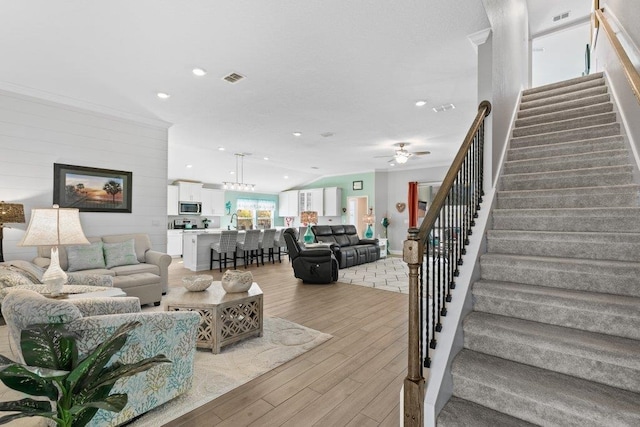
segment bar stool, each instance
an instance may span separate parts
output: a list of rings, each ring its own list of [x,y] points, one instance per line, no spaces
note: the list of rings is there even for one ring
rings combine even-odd
[[[259,242],[261,230],[247,230],[244,234],[244,239],[237,242],[237,249],[243,252],[244,265],[247,269],[247,265],[252,263],[254,258],[256,259],[256,265],[259,266]]]
[[[260,253],[262,265],[264,265],[264,258],[265,250],[268,250],[268,260],[275,264],[274,249],[276,229],[265,229],[260,237],[259,246]]]
[[[234,264],[234,270],[236,267],[236,250],[238,231],[236,230],[223,230],[218,241],[211,244],[210,269],[211,271],[213,269],[214,253],[217,253],[220,272],[222,272],[222,264],[224,261],[224,267],[227,268],[227,261],[232,259]],[[228,253],[233,252],[233,258],[228,258]],[[224,254],[224,258],[222,258],[222,254]]]
[[[284,236],[284,229],[280,229],[282,230],[277,230],[276,234],[274,238],[274,247],[277,248],[277,253],[278,259],[281,264],[281,260],[282,254],[288,255],[288,253],[286,243]],[[274,257],[275,259],[275,254]]]

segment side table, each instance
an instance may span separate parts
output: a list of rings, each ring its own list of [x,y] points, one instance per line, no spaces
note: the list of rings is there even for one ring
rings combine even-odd
[[[209,348],[217,355],[222,347],[249,337],[263,335],[263,293],[255,281],[247,292],[235,293],[225,293],[220,281],[214,281],[207,290],[199,292],[191,292],[182,287],[172,288],[165,298],[166,302],[166,311],[195,311],[201,315],[202,320],[198,329],[197,347]]]
[[[379,241],[380,253],[380,258],[386,258],[388,253],[388,239],[386,238],[379,238],[378,241]]]

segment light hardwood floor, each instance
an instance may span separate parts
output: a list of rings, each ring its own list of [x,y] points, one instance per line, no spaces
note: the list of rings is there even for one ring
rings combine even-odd
[[[258,267],[254,265],[249,268],[264,292],[264,315],[283,318],[332,335],[332,339],[310,351],[251,381],[166,425],[170,427],[251,426],[399,426],[399,391],[406,375],[407,355],[407,295],[360,286],[338,283],[327,285],[306,285],[293,277],[293,271],[285,256],[282,262]],[[170,272],[170,286],[181,286],[181,278],[192,273],[174,259]],[[221,273],[213,269],[214,280],[220,280]]]

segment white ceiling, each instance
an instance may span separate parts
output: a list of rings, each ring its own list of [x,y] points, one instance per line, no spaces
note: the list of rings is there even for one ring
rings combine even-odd
[[[169,132],[169,179],[191,179],[213,184],[235,179],[229,172],[235,170],[235,152],[253,153],[244,160],[244,181],[257,184],[256,192],[277,192],[327,175],[449,164],[477,109],[475,49],[466,36],[490,27],[481,0],[427,2],[418,0],[377,1],[311,0],[304,1],[198,0],[66,0],[3,0],[0,18],[0,88],[15,90],[131,117],[159,119],[173,124]],[[429,151],[433,153],[392,168],[383,156],[393,154],[395,142],[409,141],[408,151]],[[233,86],[221,78],[233,71],[248,77]],[[582,3],[578,0],[561,2],[529,0],[532,17],[543,13],[532,8],[533,4]],[[430,107],[453,103],[456,109],[435,114]],[[196,77],[190,72],[195,66],[208,70],[206,77]],[[159,90],[172,95],[167,101],[155,97]],[[425,107],[415,107],[416,100],[427,100]],[[303,132],[299,138],[292,135],[293,131]]]

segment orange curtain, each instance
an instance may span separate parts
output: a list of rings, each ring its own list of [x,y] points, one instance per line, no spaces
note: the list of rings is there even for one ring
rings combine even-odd
[[[417,227],[418,211],[418,182],[409,182],[408,195],[409,222],[409,228],[413,228]]]

